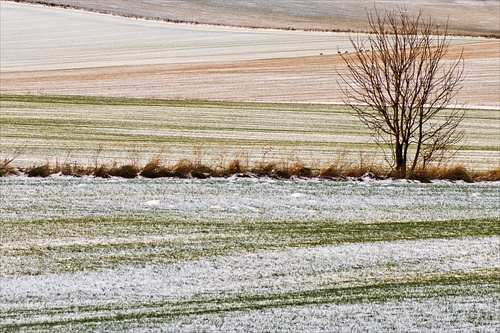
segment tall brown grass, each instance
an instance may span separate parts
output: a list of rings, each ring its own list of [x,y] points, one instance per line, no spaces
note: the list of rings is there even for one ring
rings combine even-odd
[[[47,177],[51,175],[53,173],[58,173],[53,171],[48,163],[45,164],[26,169],[26,174],[30,177]]]
[[[173,177],[175,176],[174,172],[173,172],[167,168],[161,165],[159,160],[157,159],[153,159],[145,165],[142,169],[140,173],[140,175],[146,178],[158,178]]]
[[[32,177],[47,177],[53,174],[59,174],[76,177],[85,176],[92,176],[102,178],[116,177],[127,178],[135,178],[139,176],[146,178],[164,178],[168,177],[189,178],[228,177],[232,176],[247,177],[269,177],[279,179],[302,178],[320,178],[337,180],[359,178],[365,175],[374,178],[398,178],[391,175],[391,171],[364,159],[356,164],[346,162],[344,156],[338,157],[332,161],[321,166],[308,166],[300,161],[288,162],[263,159],[251,166],[248,160],[243,164],[240,159],[222,159],[212,166],[203,164],[199,157],[194,161],[185,158],[169,166],[163,164],[159,155],[152,158],[144,166],[140,166],[136,160],[129,164],[119,165],[115,163],[109,164],[98,164],[96,159],[91,166],[86,166],[73,162],[57,162],[53,165],[47,162],[24,169],[16,168],[11,165],[12,159],[5,159],[0,165],[0,177],[23,174]],[[462,165],[431,167],[408,172],[407,179],[429,182],[433,180],[442,180],[472,182],[479,181],[500,181],[500,168],[482,172],[472,172]]]
[[[14,167],[8,164],[11,164],[6,161],[8,160],[4,160],[0,165],[0,177],[8,176],[13,175],[18,175],[19,173],[19,171]]]
[[[132,179],[137,177],[140,171],[140,168],[133,164],[127,164],[125,165],[112,167],[108,172],[109,176],[119,177],[124,178]]]
[[[500,181],[500,167],[481,173],[477,174],[474,178],[475,180],[480,181]]]
[[[458,165],[439,167],[431,167],[424,169],[418,169],[408,174],[408,178],[416,180],[423,182],[429,182],[432,180],[441,180],[460,181],[464,181],[470,183],[481,179],[485,174],[483,173],[473,174],[469,171],[462,165],[458,164]],[[483,180],[491,180],[486,178]]]

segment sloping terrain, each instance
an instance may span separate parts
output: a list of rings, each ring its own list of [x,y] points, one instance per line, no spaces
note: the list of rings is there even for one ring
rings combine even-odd
[[[21,94],[43,94],[88,95],[248,101],[299,102],[341,102],[337,73],[345,69],[338,52],[350,51],[347,33],[316,32],[239,29],[223,27],[203,26],[146,21],[78,11],[2,2],[1,25],[1,92]],[[499,107],[500,40],[455,36],[451,55],[456,56],[464,48],[467,77],[456,103],[474,106]]]
[[[294,1],[284,0],[213,0],[209,1],[189,0],[145,0],[141,1],[127,0],[108,0],[104,1],[90,0],[44,0],[42,1],[20,1],[24,2],[35,2],[66,6],[129,16],[137,16],[155,19],[208,24],[289,29],[349,31],[369,30],[366,20],[366,12],[373,12],[376,7],[380,12],[387,9],[391,10],[403,5],[411,12],[415,13],[422,10],[431,15],[440,24],[448,23],[451,33],[466,35],[500,35],[500,5],[498,1],[492,0],[470,0],[466,1],[454,0],[378,1],[350,0],[325,0],[321,1],[299,0]]]

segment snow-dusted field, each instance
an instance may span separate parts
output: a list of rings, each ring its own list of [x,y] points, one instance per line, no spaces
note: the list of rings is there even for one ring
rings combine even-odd
[[[371,223],[380,222],[411,222],[461,220],[496,217],[500,216],[499,183],[455,184],[447,183],[425,184],[401,182],[389,180],[379,181],[348,182],[321,180],[310,180],[282,181],[264,178],[239,178],[199,180],[165,179],[155,180],[139,178],[134,180],[115,178],[111,180],[91,177],[71,178],[53,176],[46,179],[15,177],[2,179],[2,221],[26,221],[41,220],[48,221],[52,219],[109,216],[141,216],[149,214],[196,221],[239,222],[249,220],[267,221],[293,221],[326,220],[342,223],[355,222]]]
[[[45,0],[45,2],[58,5],[64,5],[127,16],[138,16],[153,19],[163,19],[206,24],[275,28],[288,29],[314,29],[349,31],[368,30],[366,12],[373,12],[375,6],[380,11],[395,9],[401,5],[401,1],[390,0],[386,1],[344,0],[323,0],[319,1],[301,0],[213,0],[209,1],[189,0],[144,0],[140,1],[130,0]],[[500,21],[499,3],[495,0],[413,0],[404,2],[404,6],[411,13],[415,13],[422,9],[428,14],[432,14],[439,24],[444,24],[448,22],[451,32],[465,35],[488,34],[497,34]]]
[[[192,179],[132,179],[70,178],[57,175],[43,179],[0,177],[0,332],[297,332],[499,332],[500,326],[500,183],[412,183],[404,181],[373,181],[275,180],[266,178]],[[373,145],[367,144],[369,136],[343,107],[321,104],[281,104],[285,102],[340,102],[335,74],[342,69],[337,52],[349,51],[347,34],[249,29],[163,23],[92,13],[1,2],[1,93],[14,93],[142,97],[281,102],[276,104],[147,101],[73,98],[69,100],[34,97],[2,97],[1,159],[6,158],[18,148],[25,147],[22,166],[41,161],[88,164],[146,160],[164,148],[168,164],[191,155],[211,164],[233,158],[323,161],[347,150],[347,158],[359,152],[375,157]],[[468,75],[458,101],[490,108],[469,110],[464,121],[469,135],[459,160],[480,169],[498,165],[498,40],[457,37],[450,53],[456,55],[464,47]],[[222,23],[241,25],[268,22],[271,27],[302,15],[312,2],[290,1],[281,13],[280,1],[250,0],[228,21],[228,12],[238,6],[222,1],[210,1],[221,10],[199,12],[204,19],[223,18]],[[496,28],[498,1],[447,1],[446,9],[466,13],[453,4],[476,7],[465,15],[469,23],[482,24],[480,31],[467,24],[466,30],[479,33]],[[184,19],[195,8],[207,8],[203,1],[178,0],[175,14]],[[323,20],[321,10],[297,25],[328,29],[332,19]],[[154,8],[156,0],[120,2],[133,10]],[[344,16],[353,13],[343,25],[358,21],[360,13],[340,1]],[[107,5],[116,6],[114,1],[74,1],[75,5]],[[461,29],[463,20],[454,16],[449,19]],[[260,9],[250,18],[248,6]]]
[[[2,74],[0,91],[5,93],[28,94],[149,97],[175,99],[196,99],[280,102],[342,102],[337,73],[346,70],[339,53],[351,50],[348,33],[264,30],[167,23],[70,10],[5,2],[1,1],[0,69]],[[499,41],[494,39],[463,37],[454,37],[449,54],[451,58],[459,57],[463,47],[467,77],[457,97],[459,105],[499,107],[498,52]],[[498,23],[498,11],[490,2],[476,6],[490,11],[480,15]],[[147,7],[147,3],[134,1],[132,5]],[[222,20],[226,17],[223,6],[219,14]],[[364,9],[356,11],[357,16],[364,16]],[[259,18],[266,26],[266,18]],[[257,7],[265,2],[259,0]],[[467,19],[474,15],[466,14]],[[192,1],[191,6],[198,6]]]
[[[66,69],[129,65],[194,63],[207,62],[222,62],[268,58],[295,57],[309,55],[316,55],[327,50],[334,51],[337,46],[344,51],[351,49],[347,34],[324,33],[243,29],[167,23],[117,17],[107,15],[55,8],[51,8],[2,2],[1,23],[2,32],[1,49],[1,69],[8,72],[16,71]]]
[[[423,184],[400,181],[348,181],[344,182],[239,178],[198,180],[160,179],[105,179],[52,176],[46,179],[15,177],[1,179],[2,253],[2,272],[0,284],[1,330],[6,331],[95,331],[244,332],[421,331],[496,332],[500,326],[500,183],[440,183]]]

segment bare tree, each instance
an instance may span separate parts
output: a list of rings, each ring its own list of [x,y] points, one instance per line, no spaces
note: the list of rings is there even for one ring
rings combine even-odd
[[[464,74],[463,53],[456,60],[444,61],[451,40],[447,33],[447,27],[442,28],[432,20],[424,18],[423,13],[419,12],[416,16],[410,16],[404,7],[381,14],[377,11],[368,17],[372,32],[367,35],[360,35],[349,38],[355,52],[341,55],[348,68],[347,74],[339,74],[344,84],[342,89],[344,100],[355,112],[361,121],[371,130],[376,141],[381,147],[389,147],[391,153],[388,161],[399,177],[406,177],[408,166],[412,172],[418,166],[422,167],[442,156],[444,152],[461,140],[463,133],[458,127],[464,116],[463,107],[450,107],[459,89]]]

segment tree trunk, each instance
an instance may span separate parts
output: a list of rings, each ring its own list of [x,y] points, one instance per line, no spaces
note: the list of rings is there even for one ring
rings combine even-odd
[[[398,174],[397,176],[403,178],[407,177],[406,176],[406,160],[404,156],[404,151],[403,146],[400,142],[396,142],[395,149],[396,170]]]
[[[415,155],[411,169],[412,173],[416,168],[421,149],[423,138],[423,111],[422,107],[420,107],[419,114],[419,121],[418,128],[419,130],[418,135],[417,146],[416,150]],[[423,167],[425,170],[425,159],[423,163]]]

